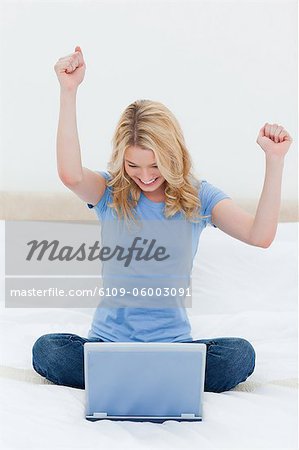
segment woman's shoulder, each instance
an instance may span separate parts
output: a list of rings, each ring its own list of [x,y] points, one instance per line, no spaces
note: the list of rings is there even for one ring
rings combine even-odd
[[[108,180],[112,179],[112,175],[110,174],[111,173],[105,170],[96,170],[95,172],[99,173],[101,175],[106,179]]]

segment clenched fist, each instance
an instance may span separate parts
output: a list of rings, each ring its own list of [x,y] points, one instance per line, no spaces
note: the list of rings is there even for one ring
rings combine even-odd
[[[288,131],[280,125],[266,123],[260,130],[256,141],[264,151],[267,156],[277,156],[283,158],[288,151],[291,144],[293,140]]]
[[[60,84],[61,88],[68,89],[66,90],[76,89],[83,80],[84,78],[86,66],[84,61],[82,52],[80,46],[75,46],[75,52],[68,55],[59,59],[55,65],[54,68]]]

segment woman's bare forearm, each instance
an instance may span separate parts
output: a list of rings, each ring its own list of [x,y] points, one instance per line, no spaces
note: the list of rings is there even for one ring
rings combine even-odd
[[[60,88],[60,107],[59,120],[57,134],[57,144],[56,148],[57,152],[57,169],[61,180],[66,184],[73,184],[78,182],[82,177],[82,167],[80,146],[78,132],[77,128],[76,107],[77,89],[68,89]]]

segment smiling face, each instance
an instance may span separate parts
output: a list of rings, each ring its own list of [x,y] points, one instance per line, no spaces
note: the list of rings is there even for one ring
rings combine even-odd
[[[127,173],[136,183],[141,189],[143,191],[151,193],[164,193],[164,186],[163,184],[165,180],[160,173],[156,163],[155,156],[153,151],[136,146],[131,146],[126,150],[125,155],[125,169]]]

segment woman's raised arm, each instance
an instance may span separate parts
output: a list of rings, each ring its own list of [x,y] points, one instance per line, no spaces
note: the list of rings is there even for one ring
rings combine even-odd
[[[84,201],[92,204],[96,204],[102,196],[105,190],[105,179],[97,173],[89,169],[82,167],[80,146],[77,127],[76,112],[76,103],[77,91],[79,84],[83,81],[86,67],[81,49],[78,45],[75,52],[59,59],[54,67],[60,86],[60,107],[59,120],[57,134],[57,168],[60,179],[63,183]]]

